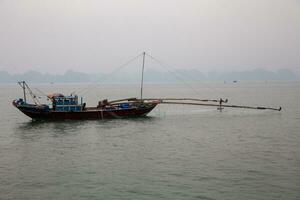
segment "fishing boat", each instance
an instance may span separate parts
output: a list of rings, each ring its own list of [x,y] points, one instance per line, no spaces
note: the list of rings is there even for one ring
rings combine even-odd
[[[19,82],[24,90],[24,97],[13,101],[13,105],[26,115],[31,118],[35,120],[89,120],[132,117],[139,117],[147,115],[150,111],[156,107],[159,102],[155,101],[143,101],[132,98],[127,100],[127,102],[123,101],[119,102],[110,102],[106,99],[99,101],[98,105],[94,107],[87,107],[85,102],[84,104],[81,97],[80,103],[77,95],[73,95],[67,96],[59,93],[49,94],[48,98],[52,103],[52,105],[40,104],[38,100],[29,87],[25,81]],[[25,89],[27,89],[34,99],[35,99],[34,104],[27,103]]]
[[[251,109],[280,111],[282,107],[276,108],[259,106],[259,107],[252,106],[232,105],[228,105],[228,99],[208,99],[186,98],[143,98],[143,93],[144,71],[146,53],[143,52],[142,74],[140,92],[140,98],[128,98],[109,101],[106,99],[99,101],[97,106],[92,107],[88,107],[81,97],[79,102],[79,98],[76,94],[64,95],[60,93],[56,93],[48,94],[47,97],[51,104],[41,104],[37,97],[25,81],[18,82],[23,91],[23,98],[19,98],[13,101],[12,104],[23,113],[34,120],[93,120],[117,118],[142,117],[145,116],[155,108],[159,104],[166,104],[204,106],[216,107],[221,112],[225,107]],[[27,92],[31,97],[34,103],[29,103],[27,100]]]

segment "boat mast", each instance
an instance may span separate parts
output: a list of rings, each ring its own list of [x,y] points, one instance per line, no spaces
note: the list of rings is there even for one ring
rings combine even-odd
[[[26,92],[25,90],[27,89],[34,102],[36,105],[40,105],[40,103],[36,96],[32,91],[25,81],[20,81],[22,82],[18,82],[18,83],[22,88],[23,89],[24,101],[26,104]]]
[[[143,59],[142,72],[141,87],[141,93],[140,91],[141,95],[140,93],[141,98],[141,102],[143,98],[143,85],[144,73],[145,59],[145,54],[147,53],[143,52]]]
[[[25,85],[25,81],[21,81],[23,82],[18,82],[18,83],[21,87],[23,90],[24,101],[26,104],[26,93],[25,89],[26,89]]]

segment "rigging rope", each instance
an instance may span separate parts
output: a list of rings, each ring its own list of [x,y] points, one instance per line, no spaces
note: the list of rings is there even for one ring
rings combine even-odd
[[[174,76],[175,78],[183,83],[197,95],[197,96],[202,97],[201,93],[192,86],[177,74],[179,74],[177,71],[177,73],[169,69],[172,67],[168,67],[161,61],[147,53],[144,55],[146,55],[151,59],[157,63],[168,72]],[[105,81],[112,75],[118,71],[122,69],[129,64],[137,59],[143,55],[143,53],[141,53],[139,54],[128,61],[120,66],[110,73],[105,75],[105,76],[100,82],[96,83],[97,85],[95,86],[100,86],[100,83],[102,83]],[[92,87],[94,85],[91,85],[87,87],[71,93],[81,93],[81,95],[83,95],[87,93]],[[211,89],[215,91],[217,91],[213,88],[209,88]],[[185,75],[186,77],[189,75]],[[187,78],[191,78],[190,76]],[[182,73],[181,76],[183,76]],[[195,80],[194,77],[193,79]],[[197,79],[196,81],[198,81]],[[219,91],[218,93],[220,93]]]
[[[175,78],[181,81],[188,87],[192,90],[198,95],[200,95],[200,93],[192,87],[185,81],[178,76],[175,72],[171,71],[166,67],[158,60],[152,56],[148,54],[145,54],[148,56],[153,60],[157,62],[160,66],[166,69],[169,73],[174,75]]]
[[[192,90],[198,95],[201,97],[199,92],[189,84],[185,81],[179,77],[178,76],[177,74],[179,74],[195,81],[199,81],[187,74],[177,72],[177,73],[169,70],[166,64],[165,64],[161,61],[154,57],[146,53],[146,55],[157,63],[162,67],[164,68],[170,73],[177,77],[177,79],[184,83],[187,86]],[[209,84],[202,82],[200,83],[206,86],[206,87],[210,89],[216,93],[223,95],[225,99],[228,99],[226,94],[222,91],[220,91],[220,90],[210,86]],[[237,103],[242,104],[242,102],[238,101],[235,99],[234,101]],[[170,66],[169,68],[171,68]]]
[[[176,79],[180,81],[195,93],[197,96],[202,97],[204,96],[186,81],[184,80],[184,76],[195,81],[199,81],[187,74],[183,73],[175,72],[169,69],[173,67],[171,67],[160,60],[147,53],[146,54],[147,56],[158,64],[159,64],[159,66],[163,68],[168,72],[173,75]],[[103,79],[97,82],[96,83],[96,87],[102,86],[100,84],[107,80],[108,78],[128,65],[143,55],[143,53],[141,53],[139,54],[128,61],[121,65],[110,73],[105,75]],[[82,96],[95,86],[95,83],[84,88],[77,90],[74,91],[70,94],[79,93],[77,94],[81,93],[80,95]],[[215,88],[214,88],[207,84],[202,82],[202,84],[206,85],[206,87],[219,94],[224,95],[224,97],[228,96],[223,92],[220,91]]]
[[[110,73],[105,75],[105,76],[102,80],[97,83],[96,82],[96,86],[100,86],[100,83],[102,83],[108,79],[108,77],[109,77],[118,71],[122,69],[126,66],[134,61],[143,55],[143,53],[141,53],[139,54],[123,64],[114,70]],[[78,93],[82,92],[81,96],[82,95],[83,95],[87,93],[91,88],[95,84],[91,85],[85,88],[81,89],[77,91],[71,92],[74,93]]]
[[[44,96],[47,97],[48,95],[39,89],[38,88],[34,88],[39,94],[40,92],[40,96]]]
[[[157,63],[162,67],[166,69],[169,73],[173,74],[175,78],[176,78],[180,81],[182,82],[188,87],[192,90],[198,95],[201,97],[202,97],[202,96],[198,90],[197,90],[188,83],[183,79],[179,77],[176,73],[177,72],[174,72],[168,69],[167,64],[166,66],[163,62],[148,54],[145,54]],[[196,81],[200,81],[199,80],[195,80],[195,79],[185,74],[184,75],[187,77],[191,79],[191,78]],[[213,88],[211,88],[211,89],[217,91]],[[181,76],[183,76],[183,74],[182,72]],[[222,94],[225,96],[227,95]],[[177,73],[179,74],[178,71]],[[171,68],[170,66],[169,68]]]

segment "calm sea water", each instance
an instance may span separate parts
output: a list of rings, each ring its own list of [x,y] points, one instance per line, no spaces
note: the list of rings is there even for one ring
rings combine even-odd
[[[228,199],[232,200],[249,199],[296,199],[300,199],[300,82],[249,82],[234,84],[213,83],[193,85],[199,91],[197,95],[187,87],[176,85],[145,85],[145,96],[154,97],[197,97],[208,98],[227,97],[231,103],[258,105],[283,106],[283,112],[255,110],[225,109],[222,113],[213,108],[166,105],[160,105],[146,118],[134,119],[94,121],[34,122],[14,108],[11,104],[12,99],[22,96],[22,92],[17,85],[0,85],[0,199],[131,199]],[[87,105],[95,105],[98,100],[105,98],[118,98],[138,96],[138,85],[106,85],[88,90],[89,85],[70,84],[66,85],[31,85],[45,92],[59,92],[68,93],[79,89],[79,94],[84,94]]]

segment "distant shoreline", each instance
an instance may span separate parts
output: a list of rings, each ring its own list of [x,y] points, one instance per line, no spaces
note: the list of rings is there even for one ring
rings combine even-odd
[[[196,69],[186,70],[181,69],[173,70],[172,73],[163,71],[159,71],[150,69],[145,71],[145,82],[154,83],[167,83],[190,82],[213,81],[221,81],[225,83],[245,81],[295,81],[300,80],[300,74],[287,69],[278,70],[274,72],[259,68],[251,71],[237,71],[215,72],[202,72]],[[120,83],[124,84],[127,83],[131,84],[140,82],[140,74],[136,72],[120,72],[112,74],[104,74],[100,73],[96,74],[79,72],[69,70],[62,75],[43,73],[36,71],[29,71],[19,74],[11,74],[6,71],[0,71],[0,83],[14,83],[23,80],[33,83],[95,83],[116,84]]]

